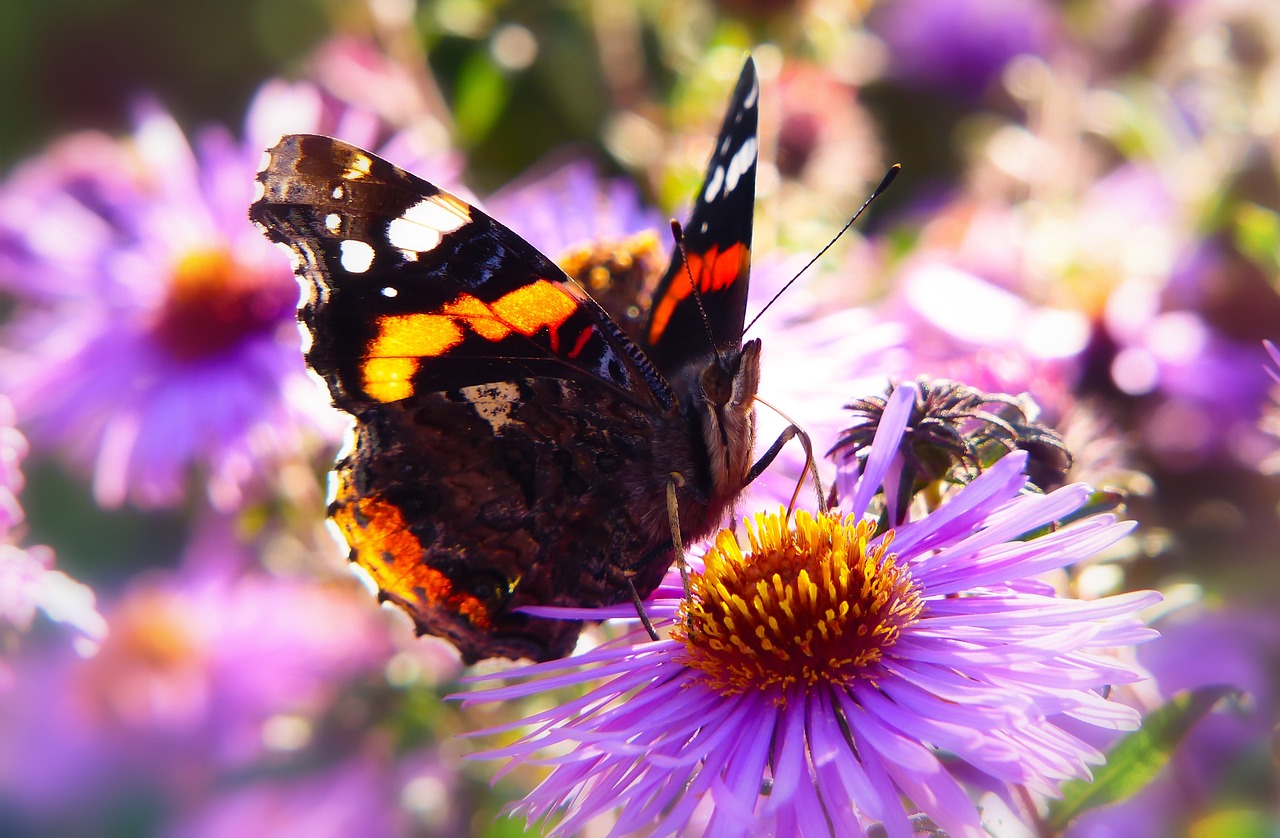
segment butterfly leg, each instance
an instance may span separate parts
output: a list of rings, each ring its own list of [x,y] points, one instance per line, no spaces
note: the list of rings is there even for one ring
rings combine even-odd
[[[691,589],[688,573],[688,568],[685,558],[679,523],[679,510],[676,490],[685,486],[686,482],[682,474],[678,472],[671,472],[667,487],[667,508],[676,560],[681,576],[686,599],[690,597]]]
[[[643,603],[630,577],[627,577],[626,581],[631,598],[643,626],[650,637],[652,641],[658,641],[659,637],[653,625],[644,608]]]
[[[794,491],[787,509],[788,518],[795,507],[806,476],[812,475],[818,502],[819,511],[823,513],[827,511],[826,499],[818,472],[809,434],[792,422],[780,435],[749,471],[744,485],[749,485],[769,467],[785,445],[793,439],[798,439],[806,455],[805,465]]]

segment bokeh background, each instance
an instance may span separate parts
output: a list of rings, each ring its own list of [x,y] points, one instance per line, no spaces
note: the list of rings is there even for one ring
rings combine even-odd
[[[1166,636],[1138,652],[1153,679],[1123,698],[1149,710],[1187,687],[1232,683],[1242,692],[1199,723],[1155,782],[1124,803],[1084,815],[1072,835],[1273,835],[1276,797],[1272,751],[1280,657],[1280,422],[1267,340],[1280,339],[1280,6],[1243,0],[794,0],[577,0],[573,2],[229,0],[220,4],[70,0],[0,5],[0,462],[0,835],[515,835],[523,826],[498,814],[538,778],[463,759],[476,746],[456,734],[503,721],[503,709],[463,710],[442,701],[463,673],[450,647],[413,637],[403,618],[377,608],[323,527],[324,477],[343,426],[302,370],[287,261],[245,219],[260,152],[282,131],[321,130],[384,152],[396,162],[477,200],[552,256],[650,235],[665,252],[664,220],[687,209],[744,53],[753,53],[762,74],[761,151],[752,300],[755,309],[828,242],[893,161],[904,165],[898,181],[753,329],[766,342],[764,395],[806,426],[824,451],[840,429],[842,404],[920,374],[1035,399],[1041,420],[1061,431],[1076,458],[1071,476],[1125,495],[1124,513],[1141,523],[1123,549],[1059,581],[1084,596],[1155,587],[1167,600],[1150,618]],[[789,495],[799,452],[789,453],[744,507]]]

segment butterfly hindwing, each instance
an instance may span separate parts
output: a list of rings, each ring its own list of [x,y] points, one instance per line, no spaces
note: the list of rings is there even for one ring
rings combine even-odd
[[[688,256],[688,270],[679,248],[675,250],[669,267],[656,289],[645,333],[644,350],[660,371],[669,376],[693,359],[704,356],[711,348],[697,300],[691,293],[689,274],[696,280],[715,348],[737,347],[741,340],[746,309],[758,152],[757,132],[759,87],[754,62],[748,59],[739,77],[690,218],[683,229],[684,251]]]

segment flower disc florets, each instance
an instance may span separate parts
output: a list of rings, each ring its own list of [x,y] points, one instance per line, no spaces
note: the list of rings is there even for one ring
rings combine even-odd
[[[708,687],[727,695],[777,686],[780,701],[792,685],[847,684],[857,678],[874,676],[874,666],[922,610],[921,595],[908,570],[888,551],[893,532],[874,542],[875,525],[829,513],[814,517],[802,511],[796,514],[794,529],[787,525],[785,514],[758,514],[746,528],[752,551],[744,556],[734,532],[723,530],[705,558],[705,571],[690,576],[693,596],[682,605],[675,635],[685,644],[685,664],[703,673]]]

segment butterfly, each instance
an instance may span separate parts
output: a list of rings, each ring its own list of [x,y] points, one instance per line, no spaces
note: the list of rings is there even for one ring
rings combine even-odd
[[[772,456],[753,464],[761,343],[743,339],[757,164],[758,78],[749,58],[736,85],[690,218],[634,341],[587,291],[546,256],[475,206],[361,149],[322,135],[288,135],[270,150],[249,215],[271,240],[288,246],[304,290],[299,309],[307,364],[325,381],[335,406],[354,417],[353,436],[333,467],[329,512],[356,562],[374,579],[381,599],[404,608],[420,632],[450,639],[467,664],[490,657],[554,659],[570,653],[582,628],[579,621],[530,616],[519,609],[530,606],[594,607],[641,599],[654,591],[676,557],[676,545],[709,536],[731,513],[739,496]]]

